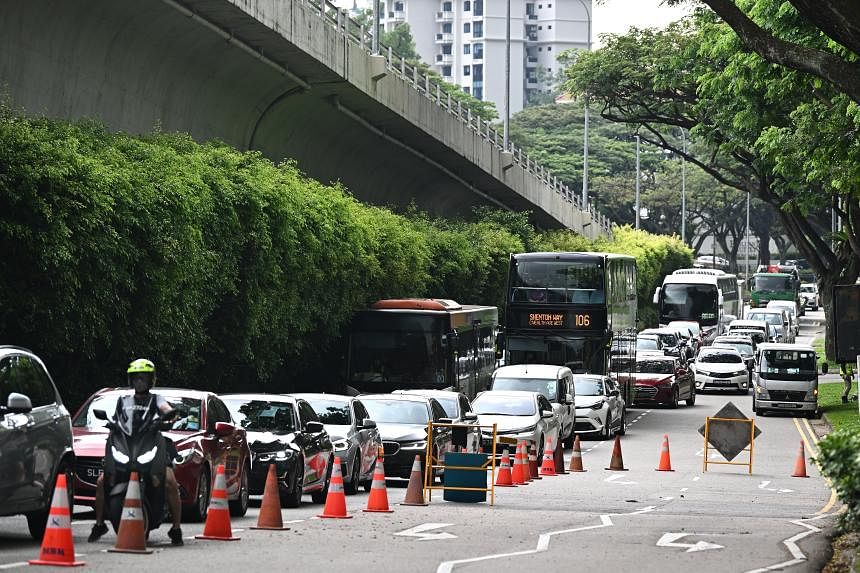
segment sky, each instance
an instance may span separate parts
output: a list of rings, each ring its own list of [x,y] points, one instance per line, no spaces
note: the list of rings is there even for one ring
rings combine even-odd
[[[674,21],[679,19],[690,11],[690,7],[670,7],[661,5],[661,0],[606,0],[600,4],[594,2],[593,11],[594,9],[592,33],[595,47],[599,47],[599,34],[606,33],[623,34],[632,26],[643,28],[654,27],[661,28]]]

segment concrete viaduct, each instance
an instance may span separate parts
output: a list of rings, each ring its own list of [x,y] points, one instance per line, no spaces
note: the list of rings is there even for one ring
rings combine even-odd
[[[467,215],[474,206],[485,205],[533,213],[533,222],[544,228],[569,228],[590,237],[612,233],[608,219],[581,206],[577,195],[517,148],[503,149],[502,137],[492,126],[450,100],[434,81],[389,52],[372,55],[369,35],[326,0],[6,0],[0,18],[0,90],[28,114],[71,119],[95,118],[116,130],[139,134],[156,128],[190,133],[197,140],[217,138],[238,148],[258,150],[276,162],[292,158],[310,176],[326,182],[340,180],[360,201],[397,207],[412,203],[435,215]]]

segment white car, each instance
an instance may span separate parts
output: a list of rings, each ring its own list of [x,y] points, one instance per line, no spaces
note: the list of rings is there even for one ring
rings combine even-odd
[[[515,452],[515,444],[522,440],[535,444],[541,460],[548,438],[554,445],[558,443],[559,429],[559,422],[550,402],[539,392],[492,390],[480,393],[472,403],[473,412],[477,413],[479,426],[497,424],[497,434],[496,455],[501,456],[503,450],[507,448],[510,456]],[[492,431],[488,428],[482,428],[482,443],[485,453],[492,453]]]
[[[741,354],[733,348],[705,347],[699,354],[693,366],[695,374],[695,383],[697,391],[702,391],[711,389],[732,390],[745,395],[750,388],[748,368]]]
[[[766,309],[780,309],[785,311],[789,318],[790,328],[792,329],[794,338],[799,334],[799,310],[796,303],[792,301],[777,300],[768,302]]]
[[[820,299],[817,285],[814,283],[802,283],[800,289],[800,294],[801,302],[805,308],[807,307],[814,311],[818,310],[820,306]]]
[[[788,314],[783,308],[759,308],[757,309],[751,309],[746,316],[747,320],[757,320],[765,322],[776,330],[777,336],[777,341],[783,343],[793,343],[795,337]]]
[[[575,402],[576,406],[576,432],[582,434],[588,434],[598,433],[602,439],[608,439],[613,435],[624,435],[626,431],[626,405],[614,381],[607,376],[597,375],[574,375],[574,382],[576,390]]]

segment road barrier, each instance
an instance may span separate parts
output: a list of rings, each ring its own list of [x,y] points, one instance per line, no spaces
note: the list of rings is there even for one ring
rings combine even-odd
[[[713,464],[720,465],[735,465],[748,466],[750,475],[752,472],[754,451],[755,427],[754,419],[734,418],[707,417],[704,428],[704,452],[703,471],[707,471],[709,465]],[[750,424],[750,441],[748,446],[739,451],[744,452],[748,452],[748,459],[746,462],[722,461],[709,461],[710,444],[709,440],[711,429],[711,422],[726,423]]]
[[[496,448],[498,437],[496,424],[487,425],[444,423],[428,421],[427,432],[427,449],[425,455],[424,490],[427,501],[432,502],[432,490],[474,492],[490,492],[490,506],[494,506],[494,493],[496,478]],[[434,428],[448,428],[462,430],[466,432],[475,431],[481,436],[484,429],[492,429],[491,451],[481,464],[476,466],[464,465],[450,465],[444,464],[433,456],[433,444]],[[490,472],[489,486],[486,486],[486,477],[484,481],[485,487],[450,486],[444,483],[440,486],[434,485],[434,472],[438,469],[451,470],[474,471],[486,472]]]

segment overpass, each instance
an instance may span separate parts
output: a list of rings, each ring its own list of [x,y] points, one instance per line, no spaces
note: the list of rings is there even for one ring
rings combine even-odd
[[[590,237],[612,233],[608,219],[582,206],[576,193],[515,146],[504,149],[501,135],[490,124],[453,100],[434,80],[389,51],[372,55],[370,34],[325,0],[6,0],[0,20],[0,89],[28,113],[71,119],[92,117],[117,130],[140,134],[155,129],[189,132],[196,140],[219,139],[241,149],[257,150],[274,161],[293,159],[310,176],[323,181],[340,180],[360,201],[402,207],[413,202],[421,209],[440,216],[467,215],[478,204],[516,211],[531,210],[533,223],[545,228],[569,228]]]

